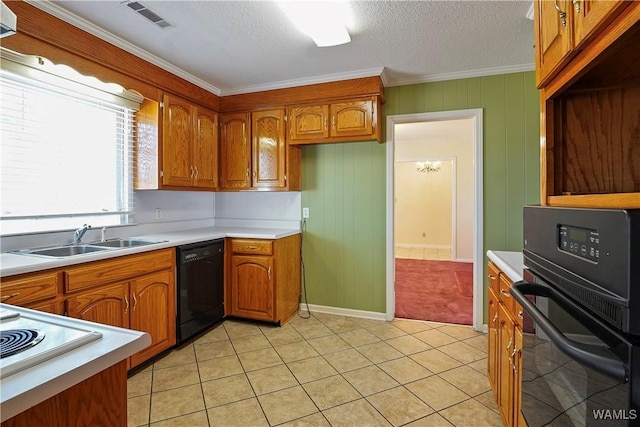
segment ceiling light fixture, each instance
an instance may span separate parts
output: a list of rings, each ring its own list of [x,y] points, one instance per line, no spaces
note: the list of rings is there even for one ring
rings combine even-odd
[[[423,162],[417,162],[416,167],[417,165],[417,171],[423,173],[427,173],[438,172],[441,168],[441,162],[439,161],[425,161]]]
[[[335,1],[280,1],[279,5],[292,23],[300,30],[312,38],[318,47],[325,47],[338,45],[347,43],[351,41],[350,35],[347,30],[347,26],[351,19],[351,12],[347,2],[337,0]]]

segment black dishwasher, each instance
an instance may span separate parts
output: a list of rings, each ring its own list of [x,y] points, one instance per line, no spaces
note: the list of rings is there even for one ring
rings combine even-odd
[[[178,345],[198,333],[218,322],[224,315],[224,239],[219,239],[191,244],[178,247],[176,252],[178,272],[177,295],[177,326],[176,331]]]

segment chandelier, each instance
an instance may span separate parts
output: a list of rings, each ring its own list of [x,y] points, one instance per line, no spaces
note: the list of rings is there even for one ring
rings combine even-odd
[[[426,161],[422,162],[418,162],[416,163],[418,172],[425,173],[437,172],[440,170],[441,166],[441,162],[439,161]]]

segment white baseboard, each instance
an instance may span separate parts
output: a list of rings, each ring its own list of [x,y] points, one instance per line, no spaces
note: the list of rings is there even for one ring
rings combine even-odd
[[[473,263],[473,259],[463,259],[459,258],[455,260],[455,262],[468,263]]]
[[[361,318],[386,321],[386,317],[385,313],[351,309],[311,304],[309,304],[309,309],[312,313],[316,312],[319,313],[330,314]],[[307,304],[304,303],[300,303],[299,307],[301,311],[307,311]]]
[[[405,248],[411,248],[432,249],[445,249],[450,250],[453,248],[449,245],[440,245],[422,244],[400,243],[396,243],[395,242],[394,247]]]

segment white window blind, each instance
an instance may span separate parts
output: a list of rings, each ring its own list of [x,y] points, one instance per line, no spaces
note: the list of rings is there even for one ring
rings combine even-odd
[[[1,233],[5,235],[77,228],[85,223],[98,227],[131,223],[133,219],[133,151],[136,103],[80,82],[82,77],[62,77],[51,72],[10,61],[3,57],[0,79],[1,202],[0,219]],[[44,65],[40,58],[37,65]]]

